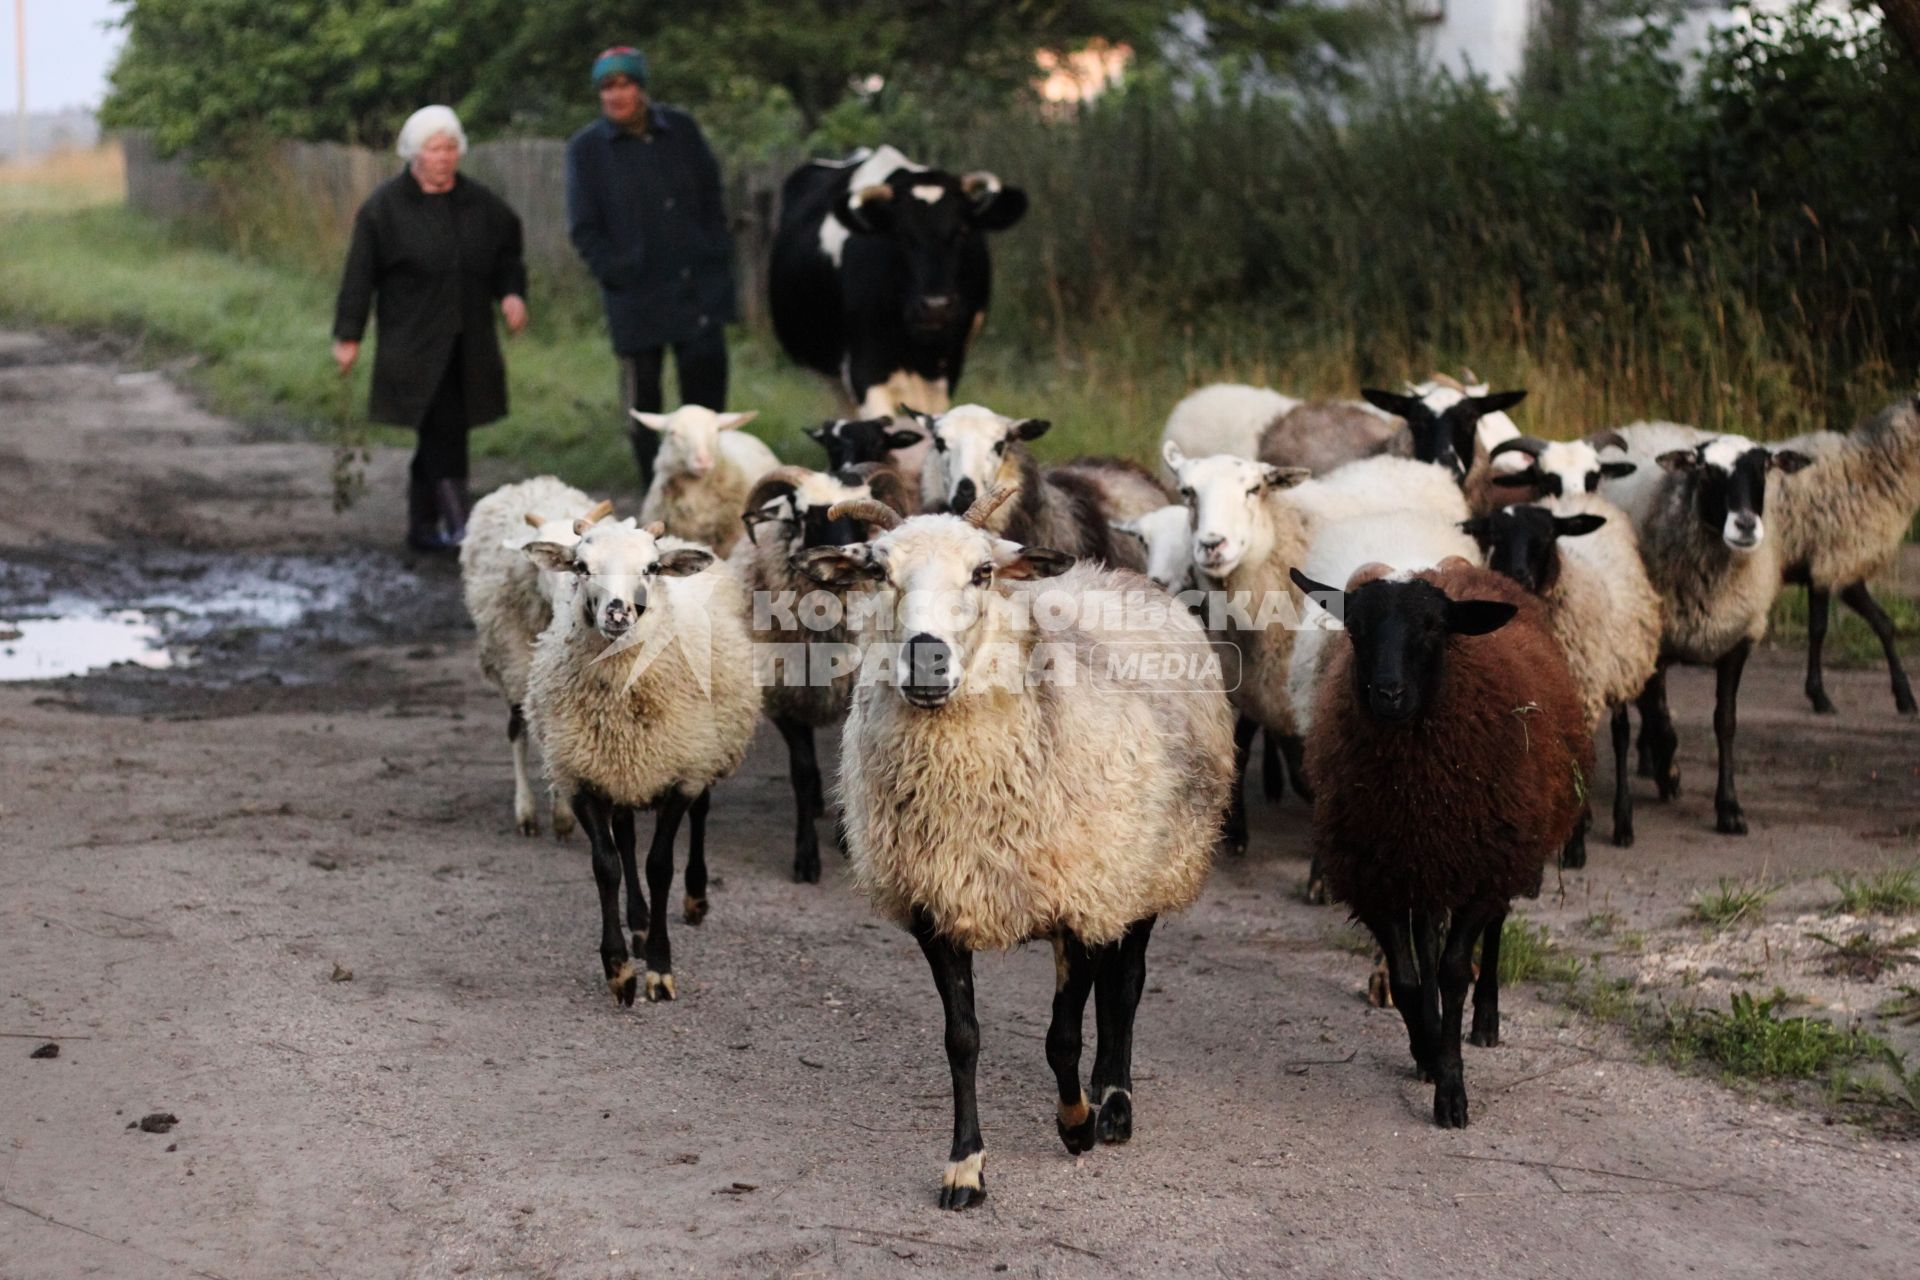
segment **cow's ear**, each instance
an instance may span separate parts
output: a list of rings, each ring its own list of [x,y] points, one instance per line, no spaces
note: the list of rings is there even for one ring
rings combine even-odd
[[[1008,229],[1020,221],[1028,209],[1028,198],[1023,189],[1015,187],[1002,187],[991,193],[984,193],[969,202],[969,220],[975,228],[985,231],[998,231]]]
[[[871,234],[883,234],[894,228],[893,188],[885,184],[876,184],[844,194],[833,206],[833,215],[851,231]]]

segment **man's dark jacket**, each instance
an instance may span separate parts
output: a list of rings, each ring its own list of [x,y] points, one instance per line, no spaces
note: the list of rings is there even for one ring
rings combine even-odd
[[[508,409],[505,371],[495,329],[494,306],[498,299],[527,292],[520,219],[493,191],[461,175],[445,195],[426,195],[408,169],[374,190],[358,212],[336,307],[334,338],[359,342],[377,294],[377,342],[369,414],[376,421],[418,427],[459,339],[466,425],[477,426],[503,417]]]
[[[600,286],[614,350],[625,355],[689,340],[736,318],[731,241],[724,215],[719,168],[693,118],[678,109],[651,104],[647,133],[640,137],[602,117],[578,132],[567,142],[566,191],[570,238]]]

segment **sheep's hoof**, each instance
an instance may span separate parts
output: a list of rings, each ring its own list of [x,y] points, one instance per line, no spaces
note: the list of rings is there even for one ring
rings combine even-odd
[[[1734,835],[1748,835],[1748,825],[1739,806],[1731,806],[1717,810],[1716,831],[1721,834]]]
[[[1103,1143],[1122,1144],[1129,1142],[1132,1135],[1132,1115],[1130,1093],[1126,1090],[1111,1087],[1106,1093],[1099,1110],[1097,1127],[1098,1137]]]
[[[1616,826],[1611,841],[1616,848],[1632,848],[1635,841],[1635,833],[1632,825],[1624,824]]]
[[[1575,842],[1570,842],[1562,849],[1559,861],[1560,867],[1564,869],[1583,869],[1588,861],[1584,841]]]
[[[1681,781],[1678,769],[1673,769],[1663,778],[1656,778],[1656,790],[1658,798],[1662,801],[1670,801],[1679,797],[1681,790]]]
[[[1436,1086],[1434,1101],[1434,1120],[1440,1128],[1465,1128],[1468,1124],[1468,1104],[1463,1082],[1455,1081]]]
[[[1469,1044],[1485,1048],[1497,1047],[1499,1040],[1499,1015],[1496,1009],[1483,1014],[1476,1012],[1468,1039]]]
[[[663,1001],[673,1001],[676,997],[673,974],[669,973],[662,974],[649,969],[645,974],[645,996],[648,1003],[657,1003]],[[626,1001],[631,1004],[631,994]]]
[[[1083,1093],[1077,1104],[1059,1104],[1056,1120],[1057,1131],[1068,1152],[1076,1156],[1093,1149],[1098,1140],[1097,1125],[1098,1116],[1089,1105]]]
[[[1915,698],[1911,691],[1897,690],[1895,694],[1896,712],[1901,715],[1912,716],[1920,713],[1920,704],[1916,704]]]
[[[1809,690],[1808,696],[1815,714],[1822,715],[1837,715],[1837,707],[1824,692],[1817,692]]]
[[[960,1211],[978,1204],[986,1198],[983,1169],[984,1152],[976,1152],[962,1160],[949,1162],[942,1174],[942,1186],[938,1202],[939,1207],[944,1210]]]
[[[708,900],[703,896],[686,895],[683,905],[683,918],[688,925],[699,925],[707,916],[709,908]]]
[[[569,840],[575,829],[575,819],[564,809],[556,808],[553,812],[552,829],[556,841],[563,842]]]
[[[631,960],[624,960],[616,967],[609,964],[610,971],[607,977],[608,986],[618,1003],[624,1007],[630,1007],[634,1004],[637,981],[635,967]]]
[[[1311,905],[1326,905],[1330,903],[1330,897],[1324,877],[1317,875],[1310,875],[1302,890],[1302,900]]]
[[[517,815],[517,833],[524,837],[532,837],[539,835],[539,827],[537,816],[530,812]]]
[[[1368,1005],[1377,1008],[1393,1008],[1393,1001],[1388,971],[1384,962],[1378,962],[1368,977],[1366,993]]]
[[[817,848],[796,852],[792,874],[794,883],[819,883],[822,870]]]

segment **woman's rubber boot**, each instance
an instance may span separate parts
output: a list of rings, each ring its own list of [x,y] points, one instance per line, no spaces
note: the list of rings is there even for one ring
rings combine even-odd
[[[468,513],[470,506],[466,481],[462,479],[441,479],[435,483],[434,491],[441,528],[441,546],[446,549],[458,548],[464,540]]]
[[[441,517],[433,483],[415,474],[409,475],[406,545],[415,551],[435,551],[444,549],[446,545],[441,524]]]

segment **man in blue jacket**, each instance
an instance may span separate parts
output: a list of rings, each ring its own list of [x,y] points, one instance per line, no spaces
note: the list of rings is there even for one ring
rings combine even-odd
[[[719,168],[697,125],[687,113],[649,101],[647,61],[638,49],[619,45],[599,53],[591,69],[603,116],[571,137],[566,152],[566,193],[571,241],[600,285],[613,347],[621,365],[622,399],[626,406],[648,413],[662,412],[661,374],[665,348],[673,347],[682,402],[725,410],[728,370],[724,326],[736,317],[731,242],[723,208]],[[623,416],[645,489],[650,482],[659,436]]]

